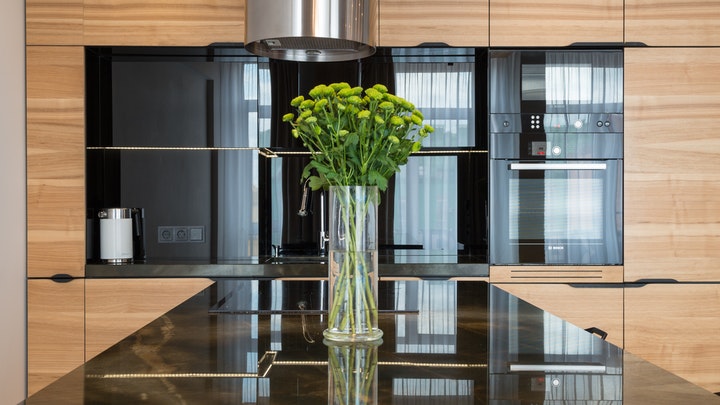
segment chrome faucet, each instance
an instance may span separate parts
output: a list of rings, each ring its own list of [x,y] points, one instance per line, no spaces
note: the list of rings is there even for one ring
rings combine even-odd
[[[325,256],[327,253],[327,243],[329,240],[326,230],[325,219],[325,192],[320,190],[320,229],[318,242],[318,250],[319,256]],[[297,215],[304,217],[312,214],[311,206],[312,198],[311,189],[309,184],[311,180],[308,178],[303,184],[303,193],[301,199],[301,205]]]

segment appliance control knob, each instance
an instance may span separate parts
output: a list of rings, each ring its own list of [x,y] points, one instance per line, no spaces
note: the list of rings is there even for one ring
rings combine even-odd
[[[504,121],[503,123],[503,127],[507,128],[507,127],[511,126],[510,125],[509,121]]]
[[[574,123],[574,127],[577,129],[581,129],[583,126],[583,122],[580,120],[576,120]]]
[[[605,124],[601,121],[597,121],[596,125],[598,126],[596,127],[601,127]]]
[[[558,146],[553,146],[551,150],[553,155],[556,156],[560,155],[562,151],[562,148]]]
[[[609,127],[611,125],[610,121],[605,121],[604,123],[605,127]]]

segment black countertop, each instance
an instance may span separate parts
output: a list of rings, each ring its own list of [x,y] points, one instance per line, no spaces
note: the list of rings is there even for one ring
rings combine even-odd
[[[380,324],[385,336],[379,345],[334,345],[324,342],[326,281],[222,279],[26,400],[25,404],[306,404],[562,404],[699,404],[720,403],[720,398],[611,345],[603,340],[482,281],[451,281],[443,280],[381,281],[379,294]]]

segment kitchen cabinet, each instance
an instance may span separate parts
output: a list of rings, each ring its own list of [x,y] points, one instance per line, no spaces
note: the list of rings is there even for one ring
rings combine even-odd
[[[83,0],[26,0],[26,45],[81,45],[83,40]]]
[[[493,285],[506,291],[575,325],[584,329],[591,328],[598,328],[607,333],[606,340],[619,347],[623,347],[624,336],[623,325],[623,284],[571,284],[549,283],[545,284],[529,283],[493,283]]]
[[[589,2],[577,0],[541,0],[530,2],[519,0],[490,0],[489,11],[489,41],[491,47],[506,46],[566,46],[574,43],[607,42],[619,44],[623,42],[623,0],[602,0]]]
[[[480,47],[488,45],[488,5],[487,0],[453,0],[449,1],[407,0],[379,0],[379,45],[384,46],[416,46],[423,43],[445,43],[451,46],[457,46]]]
[[[712,392],[720,392],[720,323],[717,318],[720,311],[720,283],[692,284],[666,283],[629,286],[625,290],[625,350],[655,364]]]
[[[87,279],[85,293],[86,307],[85,318],[86,338],[85,353],[86,359],[90,359],[119,341],[165,313],[213,283],[213,281],[203,278],[184,278],[180,279]]]
[[[84,83],[85,77],[82,47],[68,46],[30,46],[26,48],[27,68],[27,264],[29,277],[49,277],[61,273],[76,277],[84,275],[85,255],[85,161]]]
[[[140,2],[131,0],[84,0],[84,45],[134,45],[157,46],[167,45],[180,46],[204,46],[218,42],[244,42],[244,1],[231,0],[153,0]]]
[[[84,279],[76,279],[66,282],[58,282],[48,279],[28,280],[27,287],[28,311],[27,326],[28,376],[28,396],[33,394],[60,377],[84,363]]]
[[[717,135],[716,122],[720,112],[720,82],[716,79],[720,67],[720,48],[628,48],[625,52],[625,163],[624,239],[625,245],[624,269],[626,282],[645,279],[675,279],[681,281],[720,281],[720,271],[717,267],[720,257],[720,201],[717,197],[720,193],[720,139]]]
[[[640,42],[652,46],[720,46],[720,31],[718,27],[720,23],[720,4],[717,0],[707,1],[683,0],[625,0],[625,41],[630,42]]]

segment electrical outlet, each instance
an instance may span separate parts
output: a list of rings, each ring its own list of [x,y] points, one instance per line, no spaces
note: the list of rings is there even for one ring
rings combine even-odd
[[[158,226],[158,243],[205,243],[205,226]]]

